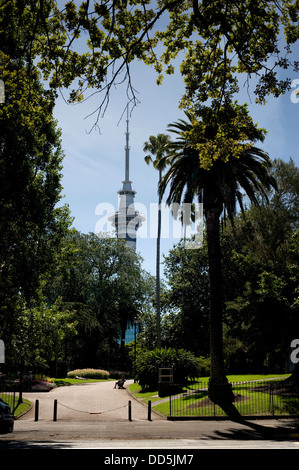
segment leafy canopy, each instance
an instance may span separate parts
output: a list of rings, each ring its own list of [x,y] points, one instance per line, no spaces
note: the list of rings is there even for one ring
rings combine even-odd
[[[0,52],[0,76],[9,91],[12,101],[6,104],[6,112],[12,116],[17,109],[28,109],[28,114],[19,125],[37,128],[41,106],[51,108],[59,90],[65,91],[69,103],[79,102],[98,93],[102,94],[94,109],[95,127],[108,106],[112,89],[121,84],[127,84],[127,98],[133,105],[138,102],[131,67],[135,60],[141,61],[157,70],[157,84],[162,84],[164,74],[174,74],[175,67],[179,69],[185,83],[185,94],[180,98],[180,107],[196,116],[199,111],[199,103],[206,108],[210,107],[217,121],[218,129],[214,139],[202,149],[201,137],[202,131],[197,125],[192,131],[194,140],[202,157],[202,163],[207,169],[221,153],[230,156],[241,152],[236,140],[243,142],[242,129],[248,126],[248,117],[240,107],[235,115],[227,112],[227,105],[239,90],[241,80],[250,82],[254,79],[256,100],[263,104],[270,93],[277,97],[291,87],[291,80],[288,75],[291,68],[298,73],[299,63],[293,56],[294,45],[299,36],[298,17],[298,0],[267,1],[263,0],[217,0],[213,1],[161,0],[154,2],[147,0],[56,1],[52,0],[8,0],[0,6],[0,41],[5,45]],[[35,82],[41,78],[49,85],[42,104],[35,101]],[[232,128],[239,132],[238,139],[231,135]],[[242,126],[242,119],[247,120]]]
[[[154,67],[158,74],[158,83],[162,82],[163,73],[172,74],[178,58],[181,73],[185,80],[186,92],[181,101],[181,106],[185,109],[199,102],[205,102],[210,99],[219,104],[229,95],[238,91],[237,74],[244,74],[248,79],[255,75],[257,79],[256,93],[258,101],[264,102],[268,94],[280,95],[290,86],[290,78],[280,79],[277,72],[292,67],[298,72],[298,61],[292,60],[292,46],[298,39],[298,0],[267,1],[263,0],[219,0],[215,1],[159,0],[154,3],[149,0],[68,1],[64,3],[53,0],[8,0],[1,5],[0,34],[13,34],[14,38],[9,50],[1,50],[1,62],[9,60],[12,54],[20,55],[19,40],[21,36],[23,48],[31,62],[31,74],[37,65],[53,92],[61,87],[70,88],[69,101],[81,101],[89,87],[104,93],[103,100],[99,107],[99,111],[108,104],[111,87],[126,80],[128,87],[128,93],[132,100],[137,100],[129,68],[134,58]]]

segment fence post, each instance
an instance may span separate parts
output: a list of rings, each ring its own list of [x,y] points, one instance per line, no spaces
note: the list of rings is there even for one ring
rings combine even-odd
[[[16,393],[14,389],[13,396],[13,416],[15,413],[15,393]]]
[[[131,404],[131,400],[129,400],[128,405],[128,417],[129,421],[132,421],[132,415]]]
[[[54,406],[53,417],[53,421],[57,421],[57,399],[55,399],[54,402]]]
[[[148,403],[148,420],[151,421],[151,400],[149,400]]]
[[[40,400],[36,399],[35,404],[35,421],[38,421],[39,407],[39,401]]]
[[[269,412],[273,415],[274,415],[274,411],[273,396],[273,385],[274,384],[270,383],[270,391],[269,395],[270,399],[269,408]]]

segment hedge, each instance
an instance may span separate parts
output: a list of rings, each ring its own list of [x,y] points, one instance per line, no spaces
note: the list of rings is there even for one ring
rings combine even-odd
[[[87,369],[78,369],[71,371],[68,372],[67,375],[68,378],[75,378],[96,379],[109,379],[110,375],[110,373],[109,372],[105,370],[99,369],[85,368]]]

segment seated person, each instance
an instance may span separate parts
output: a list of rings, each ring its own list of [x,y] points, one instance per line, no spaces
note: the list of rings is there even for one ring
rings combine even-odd
[[[124,382],[126,381],[124,377],[124,375],[122,375],[120,379],[116,382],[114,387],[115,389],[117,385],[119,387],[117,388],[122,388],[123,390],[124,386]]]

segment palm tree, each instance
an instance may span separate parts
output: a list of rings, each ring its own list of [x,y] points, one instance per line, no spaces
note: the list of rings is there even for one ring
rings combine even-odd
[[[222,284],[221,265],[220,232],[220,217],[224,209],[232,221],[237,209],[237,201],[243,212],[242,189],[253,204],[258,205],[260,197],[267,197],[267,191],[276,184],[269,172],[271,164],[267,154],[255,146],[249,147],[245,145],[237,156],[232,155],[226,163],[223,159],[216,159],[210,169],[204,169],[200,163],[199,152],[190,141],[189,136],[197,121],[191,121],[191,114],[185,113],[191,122],[181,121],[169,125],[169,130],[176,133],[178,137],[170,147],[170,153],[167,159],[171,166],[161,180],[159,192],[162,196],[169,184],[169,194],[167,198],[167,204],[178,203],[192,203],[195,196],[202,203],[206,224],[208,251],[210,290],[210,340],[211,374],[209,385],[209,397],[216,403],[223,405],[227,403],[232,409],[233,395],[225,374],[223,355],[222,300],[221,286]],[[248,138],[252,143],[263,139],[263,132],[256,128],[251,126],[247,134]],[[206,143],[214,137],[210,127],[208,136],[206,133]]]
[[[167,155],[167,146],[170,142],[170,136],[165,134],[158,134],[157,137],[151,135],[148,142],[145,142],[143,148],[144,152],[149,152],[151,155],[148,155],[144,158],[147,164],[153,163],[154,168],[159,169],[159,185],[162,178],[162,172],[165,168],[167,163],[165,159]],[[157,347],[161,349],[161,331],[160,318],[161,314],[160,299],[160,250],[161,228],[161,204],[162,198],[159,192],[158,199],[158,220],[157,241],[156,264],[156,308],[157,338]],[[156,157],[153,161],[151,156],[152,155]]]

